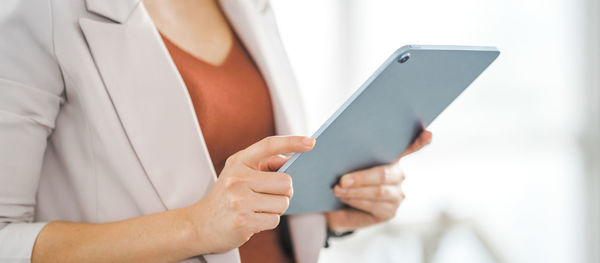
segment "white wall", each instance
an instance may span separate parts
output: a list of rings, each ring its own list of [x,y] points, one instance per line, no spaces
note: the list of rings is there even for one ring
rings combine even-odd
[[[406,44],[496,45],[502,53],[497,61],[429,127],[434,133],[434,142],[428,149],[409,158],[405,164],[408,177],[404,187],[408,197],[392,224],[404,225],[431,220],[441,211],[448,211],[456,216],[475,220],[509,262],[582,262],[584,251],[583,184],[584,174],[578,140],[583,120],[582,100],[585,82],[585,53],[580,51],[584,41],[584,6],[582,0],[503,0],[483,1],[471,0],[385,1],[314,0],[296,1],[271,0],[280,24],[280,29],[304,93],[312,128],[316,129],[372,72],[395,49]],[[398,237],[381,233],[385,228],[377,227],[361,231],[354,237],[334,243],[333,248],[323,251],[322,262],[344,262],[343,259],[375,259],[388,262],[414,262],[421,259],[418,243],[410,235]],[[448,238],[446,249],[435,259],[439,262],[482,262],[481,249],[467,234],[459,231]]]

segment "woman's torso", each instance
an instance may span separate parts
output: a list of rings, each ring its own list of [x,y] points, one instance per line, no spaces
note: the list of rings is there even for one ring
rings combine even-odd
[[[196,57],[181,48],[166,37],[161,35],[187,87],[215,170],[219,174],[223,168],[228,157],[265,137],[274,135],[274,124],[271,101],[268,89],[259,71],[237,37],[233,37],[233,42],[227,55],[219,65],[214,65]],[[285,225],[279,225],[276,229],[261,232],[254,235],[243,245],[239,248],[241,260],[246,263],[292,262],[292,255],[285,249],[283,232]]]
[[[19,122],[19,130],[6,135],[16,138],[10,146],[11,152],[2,152],[8,160],[13,157],[28,161],[27,169],[15,168],[11,183],[19,192],[11,196],[15,202],[22,205],[6,208],[18,218],[34,215],[34,221],[68,220],[82,222],[109,222],[191,205],[208,192],[216,177],[187,90],[150,18],[142,5],[133,0],[89,2],[71,0],[52,2],[52,6],[45,2],[22,2],[23,10],[14,10],[28,33],[12,36],[15,46],[14,54],[21,54],[18,62],[1,77],[27,86],[3,86],[14,91],[14,112],[27,111],[37,122]],[[224,1],[235,18],[234,26],[249,43],[249,47],[265,77],[271,93],[276,130],[280,133],[304,133],[303,129],[295,125],[302,122],[297,92],[282,48],[258,30],[271,24],[272,15],[261,6],[254,7],[250,2]],[[225,255],[206,255],[208,261],[224,262],[235,261],[238,252],[233,251]],[[260,55],[263,51],[269,53],[268,57]]]

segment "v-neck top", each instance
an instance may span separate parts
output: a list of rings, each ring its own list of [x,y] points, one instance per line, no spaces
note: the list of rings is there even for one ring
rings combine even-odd
[[[188,90],[213,164],[218,175],[221,171],[228,157],[233,154],[268,136],[274,135],[275,131],[271,99],[269,91],[261,73],[238,38],[234,35],[232,46],[224,61],[219,65],[210,64],[180,48],[166,37],[161,35],[166,46]],[[263,231],[252,236],[249,241],[239,248],[242,263],[262,262],[292,262],[292,255],[285,249],[281,225],[273,230]]]

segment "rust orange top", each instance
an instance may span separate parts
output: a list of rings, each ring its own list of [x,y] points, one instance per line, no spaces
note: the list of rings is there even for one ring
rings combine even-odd
[[[274,124],[271,100],[268,88],[260,72],[238,38],[234,36],[232,48],[223,63],[217,66],[209,64],[180,48],[164,36],[162,36],[168,50],[187,87],[213,164],[218,175],[223,168],[226,159],[231,155],[247,147],[263,138],[274,134]],[[292,257],[285,252],[281,236],[282,230],[280,226],[275,229],[255,234],[251,239],[239,248],[242,263],[261,262],[293,262]]]

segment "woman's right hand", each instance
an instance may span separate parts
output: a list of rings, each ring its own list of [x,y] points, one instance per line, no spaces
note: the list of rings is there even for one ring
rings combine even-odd
[[[292,180],[290,176],[284,173],[275,172],[289,159],[280,155],[286,153],[310,151],[314,146],[315,140],[309,137],[295,136],[274,136],[266,138],[231,156],[226,161],[225,166],[211,192],[190,208],[190,217],[195,233],[194,238],[199,254],[216,253],[224,252],[240,246],[256,233],[266,230],[273,229],[279,224],[280,217],[287,209],[293,193]]]

